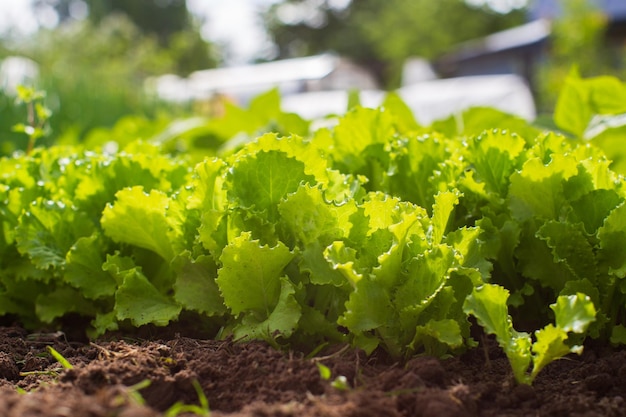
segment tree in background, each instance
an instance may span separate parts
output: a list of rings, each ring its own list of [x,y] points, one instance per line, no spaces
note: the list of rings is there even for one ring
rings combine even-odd
[[[86,9],[89,20],[98,28],[112,16],[119,15],[126,16],[144,37],[155,37],[162,52],[171,55],[171,60],[175,65],[168,70],[184,75],[197,70],[215,67],[219,61],[219,55],[215,46],[202,38],[197,23],[192,17],[187,8],[186,0],[35,0],[34,7],[41,9],[52,7],[56,12],[61,23],[72,20],[73,10],[79,5]]]
[[[606,41],[606,31],[608,27],[609,20],[602,10],[590,0],[559,0],[561,14],[553,21],[550,46],[545,63],[538,71],[538,107],[547,114],[552,112],[558,95],[569,72],[575,67],[585,77],[611,74],[616,75],[616,63],[612,63]],[[622,50],[614,56],[623,56],[624,50],[622,45]]]
[[[47,105],[54,111],[50,123],[53,132],[49,140],[54,142],[59,134],[82,139],[94,128],[111,126],[122,117],[135,114],[151,118],[166,112],[178,111],[147,95],[143,85],[146,77],[172,73],[183,75],[195,70],[215,67],[220,60],[217,48],[201,38],[198,25],[187,11],[185,0],[84,0],[37,0],[33,6],[55,11],[58,17],[58,25],[51,29],[41,28],[36,34],[5,45],[0,51],[0,60],[6,55],[24,55],[40,65],[40,79],[36,88],[47,92]],[[0,141],[21,146],[23,139],[10,132],[11,126],[19,121],[4,117],[0,122]],[[73,9],[78,5],[87,6],[88,14],[77,20]],[[4,95],[0,100],[0,110],[13,101]],[[11,150],[5,146],[0,153]]]
[[[523,23],[526,17],[524,10],[515,10],[505,14],[498,13],[487,7],[472,6],[461,0],[370,0],[285,0],[274,5],[264,17],[269,32],[277,46],[279,57],[283,58],[308,55],[331,51],[372,68],[383,84],[392,87],[398,84],[403,63],[408,57],[418,56],[430,59],[438,56],[460,42],[479,37]]]
[[[187,30],[191,27],[191,20],[185,0],[85,0],[90,10],[89,16],[91,20],[97,24],[108,16],[113,13],[124,13],[133,21],[135,25],[145,33],[151,33],[157,35],[159,40],[162,45],[166,46],[173,35],[182,31]]]

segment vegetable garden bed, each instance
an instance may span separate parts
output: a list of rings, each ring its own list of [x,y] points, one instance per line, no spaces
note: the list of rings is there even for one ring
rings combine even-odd
[[[0,415],[7,417],[62,417],[71,416],[100,417],[121,416],[131,417],[173,416],[194,416],[203,415],[194,382],[198,382],[213,416],[280,417],[334,416],[339,417],[422,416],[426,417],[471,416],[623,416],[626,393],[626,351],[587,347],[584,353],[551,363],[536,379],[532,386],[515,384],[507,359],[493,341],[484,338],[486,345],[458,357],[440,360],[429,357],[416,357],[404,363],[395,362],[383,353],[377,352],[368,357],[354,350],[337,347],[313,359],[307,359],[299,352],[280,352],[262,342],[238,343],[184,337],[159,329],[146,340],[147,332],[126,341],[73,342],[60,333],[32,335],[17,327],[0,328],[0,377]],[[47,350],[50,345],[73,365],[73,369],[63,369]],[[317,364],[322,364],[330,370],[330,377],[323,379]],[[193,411],[175,406],[177,402],[198,407]],[[343,375],[347,384],[333,382]]]
[[[296,135],[285,126],[309,126],[294,115],[281,114],[277,91],[256,99],[249,113],[231,109],[231,127],[252,120],[255,127],[245,141],[240,135],[216,148],[197,149],[177,128],[149,142],[131,138],[112,147],[58,146],[30,149],[1,160],[0,183],[0,316],[29,330],[54,329],[38,336],[13,327],[6,327],[2,360],[8,415],[32,415],[20,407],[33,407],[46,415],[156,415],[242,413],[246,415],[560,415],[620,415],[626,371],[620,346],[626,345],[626,157],[623,149],[626,86],[614,78],[581,79],[571,76],[559,101],[554,120],[559,129],[544,129],[490,109],[476,109],[429,126],[420,126],[397,96],[390,95],[380,109],[353,108],[332,126]],[[282,134],[256,132],[262,118]],[[36,129],[23,128],[34,145]],[[83,413],[71,407],[91,407]]]

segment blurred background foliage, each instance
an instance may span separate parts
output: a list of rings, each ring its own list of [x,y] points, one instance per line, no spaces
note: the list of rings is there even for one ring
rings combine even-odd
[[[52,29],[42,28],[32,36],[3,44],[0,48],[0,58],[11,55],[25,56],[37,63],[40,71],[37,88],[47,92],[46,105],[54,112],[50,122],[54,137],[62,136],[67,140],[85,137],[90,130],[100,127],[110,127],[123,116],[136,114],[153,119],[165,112],[175,115],[186,110],[162,103],[145,92],[144,83],[146,77],[172,73],[186,75],[193,71],[217,66],[220,61],[219,48],[201,37],[198,25],[190,15],[183,0],[126,1],[104,0],[89,0],[89,18],[81,20],[70,18],[70,0],[38,0],[33,7],[42,7],[44,2],[52,4],[59,15],[59,25]],[[23,148],[23,136],[5,130],[24,119],[25,110],[23,106],[15,106],[13,98],[3,93],[0,97],[3,133],[8,138],[3,143],[0,152],[5,153],[16,148]]]
[[[280,58],[311,55],[331,50],[342,56],[348,57],[374,70],[381,84],[389,88],[398,87],[402,66],[407,58],[417,56],[429,59],[435,58],[461,42],[479,37],[523,23],[526,17],[525,9],[515,9],[505,14],[498,13],[486,6],[478,7],[459,0],[362,0],[349,2],[333,0],[285,0],[272,6],[264,16],[265,24],[277,47]]]
[[[623,76],[623,59],[626,45],[609,45],[606,38],[609,19],[599,7],[589,0],[560,0],[561,16],[553,21],[549,52],[544,63],[537,70],[538,90],[536,96],[537,105],[539,110],[545,113],[551,113],[554,108],[558,94],[562,89],[564,83],[572,69],[576,68],[583,77],[589,77],[603,75]]]
[[[145,78],[170,73],[185,76],[194,71],[221,66],[227,53],[216,42],[202,38],[199,19],[189,13],[186,0],[33,0],[33,8],[53,8],[58,16],[58,24],[52,28],[42,28],[34,35],[17,39],[0,39],[0,60],[13,54],[28,57],[39,65],[40,74],[36,88],[47,92],[46,103],[53,113],[50,123],[52,134],[48,141],[92,141],[97,137],[122,137],[124,132],[146,135],[155,133],[156,129],[148,126],[151,120],[160,130],[179,117],[206,114],[202,106],[175,105],[161,102],[144,88]],[[416,56],[434,60],[464,42],[528,22],[529,4],[504,11],[492,7],[497,2],[470,0],[278,0],[260,16],[275,47],[275,59],[289,58],[329,52],[351,59],[373,71],[383,87],[390,89],[399,86],[402,67],[406,59]],[[593,0],[559,0],[562,12],[552,25],[552,32],[544,61],[537,70],[536,100],[540,111],[549,113],[553,110],[558,92],[573,66],[577,66],[583,77],[605,74],[624,76],[624,44],[608,45],[606,41],[607,17],[593,5]],[[0,90],[0,155],[26,147],[23,135],[10,131],[12,126],[24,120],[26,108],[15,104],[15,98]],[[227,103],[223,106],[228,112],[222,125],[214,123],[213,136],[237,131],[236,118],[251,111]],[[242,130],[250,134],[267,122],[280,129],[288,120],[284,116],[278,123],[275,115]],[[78,4],[82,8],[82,18],[76,18]]]

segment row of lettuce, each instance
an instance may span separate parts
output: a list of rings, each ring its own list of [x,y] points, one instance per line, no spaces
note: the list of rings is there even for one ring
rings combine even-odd
[[[311,350],[326,343],[349,343],[370,353],[379,347],[399,358],[423,352],[436,355],[455,354],[477,344],[469,333],[474,319],[496,338],[510,360],[517,381],[530,384],[544,365],[571,352],[579,352],[587,337],[613,343],[626,343],[626,211],[624,181],[598,145],[537,128],[485,108],[466,113],[462,132],[456,118],[422,128],[398,99],[390,96],[381,109],[353,108],[334,125],[303,136],[266,133],[250,141],[225,146],[206,158],[167,152],[162,141],[128,141],[119,151],[91,150],[83,146],[57,146],[3,159],[0,168],[0,315],[16,317],[29,327],[58,322],[72,313],[90,319],[89,334],[94,337],[129,326],[162,325],[188,317],[217,336],[265,340],[276,346],[290,346]],[[562,102],[555,119],[559,122],[590,103],[591,93],[573,100],[563,92],[572,109]],[[596,90],[606,81],[572,79],[569,88]],[[620,126],[600,132],[615,135]],[[590,118],[604,110],[596,106]]]

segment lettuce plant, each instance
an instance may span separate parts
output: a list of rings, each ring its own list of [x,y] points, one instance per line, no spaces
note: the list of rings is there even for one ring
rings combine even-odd
[[[503,347],[517,381],[529,384],[548,363],[567,354],[580,351],[587,337],[614,343],[626,343],[626,285],[624,180],[601,150],[591,142],[536,128],[490,109],[474,109],[462,115],[464,124],[442,122],[420,127],[398,98],[391,96],[380,109],[353,108],[333,126],[302,135],[263,134],[245,143],[230,142],[202,160],[169,154],[159,142],[130,141],[117,152],[60,146],[2,159],[0,171],[0,315],[14,315],[29,327],[58,323],[71,312],[88,318],[91,337],[131,326],[164,325],[188,316],[220,337],[232,336],[238,340],[262,339],[277,347],[288,346],[311,350],[323,343],[348,343],[369,353],[381,348],[398,359],[424,353],[443,357],[477,345],[470,334],[473,318]]]

